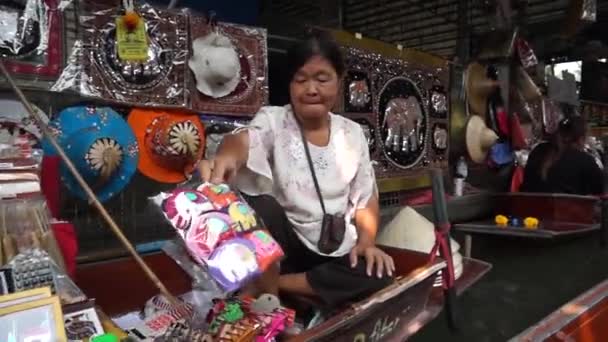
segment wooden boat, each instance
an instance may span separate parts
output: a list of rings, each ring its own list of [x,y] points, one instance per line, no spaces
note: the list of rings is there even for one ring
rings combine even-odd
[[[384,248],[396,261],[397,281],[387,288],[360,302],[350,305],[338,314],[318,326],[295,337],[292,341],[403,341],[442,312],[442,291],[438,288],[432,288],[439,271],[445,267],[445,262],[439,259],[429,264],[429,255],[408,250]],[[76,282],[89,297],[94,298],[103,311],[111,316],[141,310],[146,301],[157,294],[157,289],[147,281],[142,272],[131,258],[80,266],[78,272]],[[169,257],[161,253],[145,256],[146,261],[173,293],[179,294],[188,292],[191,288],[191,281],[188,275]],[[457,292],[461,293],[475,283],[491,268],[490,264],[467,258],[464,262],[464,274],[456,283]]]
[[[563,306],[538,323],[512,339],[510,341],[527,342],[548,341],[552,342],[567,341],[587,342],[608,341],[608,279]]]
[[[438,257],[431,261],[428,254],[408,250],[380,246],[394,258],[396,269],[396,279],[394,283],[359,302],[348,305],[335,315],[319,325],[292,338],[293,342],[306,341],[403,341],[425,324],[436,317],[443,310],[442,302],[446,303],[448,322],[454,326],[454,296],[462,292],[479,280],[491,267],[488,263],[466,258],[463,262],[463,274],[450,289],[445,290],[433,287],[439,273],[447,267],[445,262]],[[131,258],[119,261],[82,267],[77,276],[77,283],[89,297],[95,298],[103,310],[110,315],[139,311],[147,300],[156,294],[157,289],[149,282],[141,282],[145,275]],[[146,257],[146,261],[173,294],[181,294],[190,290],[190,278],[170,259],[162,253]],[[433,170],[431,174],[433,181],[433,210],[437,227],[447,226],[449,208],[443,195],[443,178],[440,170]],[[440,255],[451,255],[449,247]],[[107,281],[109,274],[115,281],[110,284]]]
[[[529,193],[501,193],[492,195],[490,199],[491,207],[488,213],[483,217],[472,221],[462,222],[454,225],[453,230],[470,234],[483,234],[517,236],[545,239],[549,239],[599,230],[601,226],[598,211],[600,201],[598,197],[561,194]],[[498,227],[493,220],[496,215],[514,216],[522,220],[527,217],[534,217],[540,220],[539,229],[529,230],[514,226]]]

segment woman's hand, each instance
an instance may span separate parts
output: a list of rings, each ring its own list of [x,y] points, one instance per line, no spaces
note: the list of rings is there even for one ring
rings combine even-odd
[[[214,159],[208,160],[202,160],[199,164],[199,170],[201,177],[204,182],[210,182],[215,184],[226,183],[230,182],[236,174],[238,170],[238,164],[237,159],[229,155],[217,155]]]
[[[377,278],[382,278],[385,271],[388,276],[392,276],[395,271],[395,265],[392,257],[387,254],[383,251],[372,244],[366,244],[358,243],[350,252],[351,267],[355,268],[357,265],[359,255],[365,258],[367,266],[367,275],[371,276],[375,266]]]

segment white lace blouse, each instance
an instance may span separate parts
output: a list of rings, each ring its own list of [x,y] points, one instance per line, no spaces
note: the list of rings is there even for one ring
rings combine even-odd
[[[283,107],[263,107],[248,126],[249,138],[249,153],[246,167],[237,178],[239,190],[251,195],[271,194],[281,204],[301,241],[310,249],[321,255],[316,245],[319,239],[323,214],[309,168],[300,132],[290,105]],[[330,256],[340,256],[348,254],[357,241],[357,233],[353,218],[356,210],[364,208],[376,190],[375,176],[370,159],[367,141],[361,128],[358,124],[341,116],[330,113],[330,137],[328,145],[323,147],[308,143],[316,174],[328,214],[344,214],[346,222],[346,230],[343,244]]]

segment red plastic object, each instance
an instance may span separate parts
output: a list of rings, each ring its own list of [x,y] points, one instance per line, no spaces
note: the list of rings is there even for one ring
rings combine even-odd
[[[47,205],[53,217],[58,219],[60,214],[60,188],[61,186],[59,172],[59,168],[61,161],[59,156],[44,156],[42,162],[41,183],[42,194],[43,193],[47,201]]]
[[[52,226],[53,232],[63,256],[66,267],[66,270],[70,278],[74,279],[76,272],[76,258],[78,254],[78,242],[74,227],[71,223],[65,222],[61,222],[57,223],[53,223]]]

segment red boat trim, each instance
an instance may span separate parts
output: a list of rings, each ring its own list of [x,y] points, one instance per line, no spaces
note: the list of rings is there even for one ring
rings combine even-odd
[[[353,304],[352,307],[355,315],[360,312],[368,309],[375,305],[383,303],[399,295],[420,282],[438,272],[446,268],[446,261],[437,262],[433,264],[434,261],[431,261],[430,266],[422,267],[413,271],[408,275],[397,279],[394,284],[378,292],[370,299],[366,299],[365,301]]]
[[[608,291],[608,279],[580,296],[569,302],[556,311],[551,314],[540,322],[510,340],[514,342],[519,341],[524,341],[528,342],[537,341],[543,341],[556,334],[569,324],[579,317],[585,312],[606,298]]]

